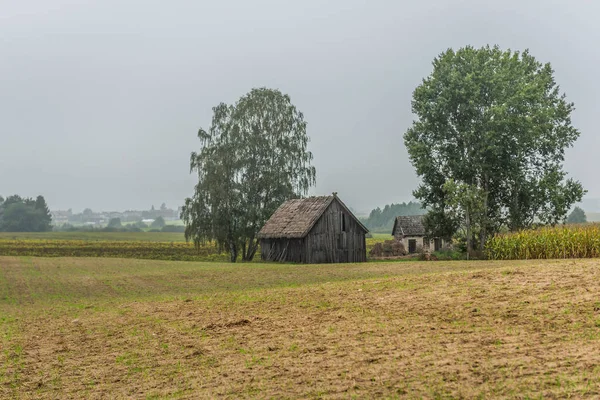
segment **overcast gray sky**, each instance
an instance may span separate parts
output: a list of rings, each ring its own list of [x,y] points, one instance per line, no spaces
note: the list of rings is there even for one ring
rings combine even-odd
[[[598,67],[600,60],[600,2],[589,0],[539,1],[498,1],[268,0],[191,1],[107,0],[0,0],[0,195],[18,194],[27,196],[44,195],[52,209],[99,210],[145,209],[163,202],[174,208],[192,193],[196,178],[189,174],[189,153],[198,149],[197,129],[210,125],[211,108],[221,101],[231,103],[254,87],[272,87],[287,93],[306,117],[318,182],[312,194],[327,194],[336,190],[346,203],[361,212],[391,202],[409,201],[418,181],[407,158],[402,136],[412,121],[410,103],[412,91],[431,70],[431,59],[446,49],[489,44],[517,50],[529,49],[538,60],[552,63],[558,84],[576,106],[573,121],[583,134],[567,155],[566,170],[589,190],[588,197],[600,197],[597,122],[600,113]]]

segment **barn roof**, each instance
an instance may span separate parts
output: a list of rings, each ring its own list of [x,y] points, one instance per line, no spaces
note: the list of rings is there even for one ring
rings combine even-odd
[[[339,199],[335,194],[330,196],[316,196],[303,199],[296,199],[288,200],[280,206],[262,228],[258,234],[258,238],[302,238],[307,235],[335,198],[367,233],[368,230],[348,209]]]
[[[392,235],[395,235],[398,229],[401,229],[400,233],[405,236],[426,236],[426,230],[424,224],[424,215],[417,215],[413,216],[398,216],[395,221],[392,233]]]

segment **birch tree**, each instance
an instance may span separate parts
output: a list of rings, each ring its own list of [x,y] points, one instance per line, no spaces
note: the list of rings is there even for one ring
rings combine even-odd
[[[262,88],[252,90],[234,105],[220,104],[213,108],[212,123],[208,130],[200,129],[198,135],[201,145],[200,151],[191,153],[190,168],[199,176],[193,197],[186,199],[181,216],[186,225],[185,238],[198,244],[214,240],[221,248],[229,251],[232,263],[236,261],[240,253],[243,261],[252,261],[258,246],[257,233],[274,211],[286,200],[303,196],[315,182],[316,170],[311,164],[313,156],[307,148],[309,140],[306,131],[307,124],[302,113],[291,103],[290,97],[277,90]]]

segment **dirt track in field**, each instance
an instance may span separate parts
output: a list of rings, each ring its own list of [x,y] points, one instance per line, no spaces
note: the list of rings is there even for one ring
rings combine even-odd
[[[600,394],[600,262],[594,260],[576,261],[485,264],[485,269],[419,274],[400,274],[379,278],[312,284],[289,288],[277,287],[218,292],[173,300],[77,301],[78,318],[73,320],[71,309],[51,306],[46,313],[33,306],[30,312],[15,313],[11,340],[3,340],[1,393],[2,397],[41,398],[241,398],[352,398],[393,397],[404,398],[525,398],[529,397],[560,398],[598,398]],[[140,279],[152,289],[148,279]]]

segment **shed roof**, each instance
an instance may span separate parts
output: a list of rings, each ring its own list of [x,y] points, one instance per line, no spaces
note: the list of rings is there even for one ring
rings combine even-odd
[[[335,194],[328,196],[316,196],[303,199],[296,199],[288,200],[280,206],[262,228],[258,234],[258,238],[302,238],[308,234],[312,228],[332,202],[336,199],[342,206],[357,222],[367,233],[368,230],[348,209],[339,199]]]
[[[405,236],[426,236],[426,230],[424,224],[424,215],[417,215],[413,216],[398,216],[395,221],[392,233],[392,236],[396,234],[398,229],[401,229],[400,233]]]

